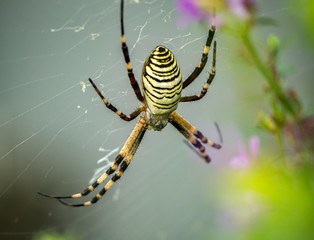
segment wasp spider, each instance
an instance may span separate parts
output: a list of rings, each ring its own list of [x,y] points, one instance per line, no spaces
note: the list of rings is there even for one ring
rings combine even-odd
[[[142,93],[139,87],[138,83],[134,76],[130,60],[128,49],[125,38],[123,17],[124,1],[121,0],[120,18],[121,30],[122,49],[126,64],[129,79],[137,98],[143,105],[129,115],[125,115],[108,102],[91,79],[89,81],[106,106],[108,108],[115,113],[122,119],[126,121],[131,121],[141,114],[140,118],[128,139],[115,159],[113,165],[104,173],[91,185],[82,192],[67,196],[54,196],[38,193],[46,197],[58,199],[63,204],[74,207],[85,206],[91,205],[97,202],[123,174],[129,165],[146,131],[152,129],[160,131],[166,126],[168,122],[174,126],[200,153],[206,162],[210,162],[210,159],[205,150],[204,143],[216,149],[220,149],[221,145],[213,142],[204,137],[202,133],[176,112],[179,102],[186,102],[195,101],[203,98],[215,75],[216,49],[216,41],[214,41],[212,70],[200,94],[196,95],[181,97],[181,91],[194,81],[202,71],[207,61],[208,55],[215,31],[215,26],[212,26],[209,30],[205,48],[203,52],[200,64],[194,70],[188,78],[182,82],[181,72],[174,55],[165,46],[158,46],[151,52],[144,65],[142,75]],[[110,175],[116,172],[99,193],[89,201],[78,204],[69,204],[61,199],[77,198],[85,196],[90,193]]]

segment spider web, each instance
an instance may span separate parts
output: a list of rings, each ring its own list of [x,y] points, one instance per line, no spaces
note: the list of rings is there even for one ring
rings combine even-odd
[[[36,192],[41,191],[51,194],[66,195],[81,191],[110,165],[137,121],[124,122],[106,108],[86,80],[91,77],[109,101],[124,113],[129,114],[139,105],[128,80],[120,42],[119,1],[40,1],[32,0],[27,2],[5,1],[0,2],[2,33],[1,43],[0,136],[0,210],[1,216],[0,239],[31,239],[41,232],[57,232],[66,235],[70,232],[82,239],[136,239],[140,233],[145,240],[152,236],[157,239],[192,239],[197,231],[202,231],[215,223],[213,203],[210,192],[217,191],[213,185],[217,178],[214,171],[218,164],[204,167],[202,160],[182,143],[182,136],[169,126],[161,132],[148,132],[124,177],[116,183],[98,204],[92,207],[76,209],[66,208],[55,201],[39,197]],[[177,26],[177,12],[172,1],[149,0],[145,1],[133,0],[125,3],[125,24],[126,38],[135,75],[139,82],[144,61],[154,47],[161,44],[166,46],[175,54],[185,78],[199,62],[207,34],[206,27],[193,24],[183,29]],[[220,122],[230,116],[217,114],[217,109],[210,102],[229,102],[233,93],[224,82],[214,85],[227,93],[223,96],[214,90],[205,102],[197,104],[187,104],[178,108],[182,115],[199,127],[210,139],[219,140],[213,122]],[[219,42],[219,68],[230,70],[224,57],[229,52],[218,32],[216,38]],[[199,93],[209,71],[205,70],[198,81],[189,88],[187,94]],[[214,160],[219,154],[209,149],[209,153]],[[220,72],[219,80],[231,78]],[[205,214],[204,207],[209,210]]]

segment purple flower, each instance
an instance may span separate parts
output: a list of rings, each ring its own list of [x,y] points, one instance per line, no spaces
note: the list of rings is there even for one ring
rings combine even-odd
[[[240,143],[239,146],[239,156],[234,157],[231,161],[229,165],[233,168],[244,168],[250,166],[251,162],[258,157],[260,150],[260,141],[258,137],[257,136],[253,136],[250,138],[249,147],[249,152],[247,152],[246,148],[243,143]]]
[[[198,7],[198,0],[178,0],[176,3],[177,7],[184,13],[188,13],[190,17],[196,20],[200,20],[202,17],[203,13],[202,9]]]
[[[182,26],[187,26],[190,22],[195,21],[206,21],[214,25],[222,25],[223,20],[218,17],[214,16],[213,12],[216,10],[220,10],[225,9],[231,13],[241,18],[246,19],[250,18],[252,14],[255,9],[256,0],[223,0],[215,2],[214,0],[176,0],[176,6],[180,12],[178,23]]]
[[[210,9],[202,8],[201,5],[200,0],[177,0],[176,2],[176,6],[180,11],[179,19],[178,21],[181,26],[185,26],[189,24],[191,22],[196,20],[197,21],[205,21],[212,22],[212,15],[210,11],[207,11]],[[211,11],[213,11],[212,8]]]
[[[236,15],[238,16],[246,19],[250,17],[251,15],[251,14],[255,8],[255,4],[256,0],[228,0],[228,7],[230,11],[231,12]]]

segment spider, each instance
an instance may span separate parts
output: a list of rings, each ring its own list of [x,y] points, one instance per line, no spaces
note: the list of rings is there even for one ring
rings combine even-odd
[[[99,96],[107,107],[125,121],[130,121],[141,115],[139,120],[110,168],[104,173],[91,185],[82,192],[67,196],[54,196],[38,192],[41,196],[57,199],[64,205],[75,207],[86,206],[94,204],[98,201],[123,174],[129,165],[137,149],[141,142],[146,131],[152,129],[160,131],[169,123],[175,127],[199,152],[206,162],[210,163],[210,158],[207,154],[203,143],[219,150],[222,146],[209,140],[191,124],[176,112],[179,102],[189,102],[198,100],[204,97],[215,76],[216,50],[216,41],[214,41],[213,54],[213,60],[211,72],[200,94],[196,95],[180,97],[182,90],[192,83],[199,75],[202,71],[207,61],[210,48],[215,32],[215,26],[212,26],[209,30],[207,39],[200,63],[186,80],[182,81],[180,69],[174,56],[169,49],[163,46],[158,46],[152,51],[144,64],[142,75],[142,93],[139,87],[138,83],[134,76],[124,32],[124,22],[123,18],[124,12],[124,0],[121,0],[120,7],[120,16],[122,49],[130,83],[138,100],[143,104],[129,115],[126,115],[109,103],[91,79],[89,81]],[[99,193],[89,201],[77,204],[69,204],[62,199],[79,198],[88,195],[97,187],[110,175],[116,172]]]

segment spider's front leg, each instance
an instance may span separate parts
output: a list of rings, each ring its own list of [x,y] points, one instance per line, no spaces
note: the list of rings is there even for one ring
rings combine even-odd
[[[107,108],[108,108],[115,113],[122,119],[126,121],[130,121],[137,117],[141,112],[145,110],[145,106],[141,106],[134,111],[134,112],[129,115],[126,115],[113,106],[112,104],[108,102],[94,83],[90,77],[89,80],[91,84],[94,88],[96,92],[97,92],[99,96],[102,100]]]
[[[128,48],[126,42],[124,30],[124,0],[121,0],[120,7],[120,18],[121,32],[122,50],[124,57],[128,73],[128,75],[131,85],[138,100],[144,103],[144,98],[141,92],[137,81],[134,76],[132,67],[129,53]]]
[[[215,26],[212,26],[209,30],[207,39],[206,44],[204,48],[200,64],[196,67],[189,77],[183,82],[183,89],[185,88],[197,78],[202,71],[206,64],[207,63],[208,55],[210,48],[215,32],[216,29]]]
[[[214,44],[213,57],[212,70],[209,76],[207,81],[204,86],[200,94],[196,95],[190,96],[181,97],[180,102],[187,102],[199,100],[204,97],[207,92],[207,91],[215,76],[216,72],[216,48],[217,44],[215,40]]]

